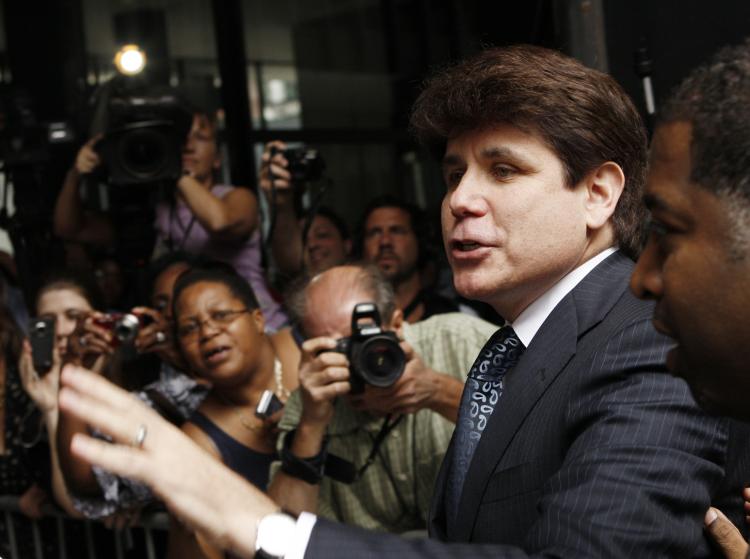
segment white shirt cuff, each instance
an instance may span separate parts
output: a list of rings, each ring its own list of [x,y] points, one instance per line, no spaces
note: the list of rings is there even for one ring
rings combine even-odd
[[[306,512],[302,512],[299,516],[297,520],[294,532],[291,536],[291,544],[289,549],[285,556],[285,559],[303,559],[310,539],[312,531],[317,519],[316,515]]]

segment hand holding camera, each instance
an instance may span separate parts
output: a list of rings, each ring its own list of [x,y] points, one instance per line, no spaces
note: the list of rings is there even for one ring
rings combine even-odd
[[[322,428],[328,425],[333,415],[335,398],[350,391],[351,386],[349,382],[349,363],[345,355],[334,351],[336,344],[336,340],[328,337],[320,337],[305,341],[302,346],[302,358],[299,371],[299,376],[303,407],[301,423]]]
[[[53,343],[49,352],[51,358],[50,367],[44,371],[36,369],[34,363],[40,363],[40,349],[32,348],[32,343],[26,339],[23,344],[21,355],[19,361],[19,373],[22,384],[26,392],[41,412],[46,413],[56,410],[61,366],[61,359]],[[51,328],[54,335],[54,321]],[[45,361],[47,356],[43,356],[41,361]],[[34,332],[29,332],[32,337]]]

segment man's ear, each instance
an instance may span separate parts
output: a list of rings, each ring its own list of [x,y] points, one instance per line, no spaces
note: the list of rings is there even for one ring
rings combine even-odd
[[[390,322],[391,330],[395,331],[398,336],[402,339],[402,328],[404,320],[403,317],[403,312],[399,309],[395,309]]]
[[[625,184],[625,177],[620,165],[609,160],[588,174],[585,180],[586,196],[584,203],[586,212],[588,229],[593,230],[601,229],[610,219],[614,213]]]

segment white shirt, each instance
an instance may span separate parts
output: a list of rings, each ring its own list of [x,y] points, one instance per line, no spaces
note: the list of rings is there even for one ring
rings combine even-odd
[[[525,347],[529,345],[539,329],[561,300],[578,285],[580,281],[600,263],[609,256],[617,251],[617,247],[611,247],[594,256],[567,274],[525,309],[512,324],[514,331]],[[291,546],[284,559],[303,559],[317,518],[314,514],[304,512],[299,515],[294,532],[291,537]]]

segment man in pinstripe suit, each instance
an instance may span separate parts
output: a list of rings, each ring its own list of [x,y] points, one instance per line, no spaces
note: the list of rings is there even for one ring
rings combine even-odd
[[[631,287],[638,297],[656,300],[654,319],[655,327],[677,341],[666,359],[670,371],[686,379],[700,406],[750,422],[750,373],[750,219],[750,43],[749,39],[744,44],[719,51],[709,63],[694,70],[673,94],[661,111],[651,150],[651,166],[644,199],[651,212],[652,232],[632,276]],[[722,546],[727,557],[744,559],[749,551],[747,543],[721,512],[711,508],[704,519],[708,530]],[[750,490],[744,490],[745,499],[750,500]]]
[[[619,86],[610,78],[557,53],[531,46],[488,50],[432,78],[417,102],[411,124],[418,137],[441,158],[447,190],[442,209],[444,239],[458,292],[489,303],[508,320],[525,350],[503,380],[504,388],[482,432],[453,508],[446,505],[453,464],[451,455],[462,450],[454,437],[438,480],[430,524],[431,539],[411,541],[352,529],[304,513],[296,520],[276,511],[272,503],[207,462],[185,441],[108,385],[79,371],[65,371],[61,406],[108,430],[118,442],[130,442],[143,423],[151,434],[141,449],[110,448],[81,439],[74,451],[103,466],[144,479],[184,518],[240,554],[282,557],[455,557],[698,557],[711,555],[699,524],[707,507],[714,502],[738,520],[741,515],[741,478],[748,438],[736,425],[701,413],[684,382],[662,373],[670,342],[651,326],[652,304],[638,300],[626,289],[634,258],[641,244],[643,215],[640,204],[646,159],[645,136],[639,116]],[[190,482],[177,483],[186,463],[192,464]],[[118,406],[129,411],[111,418]],[[196,480],[195,464],[205,473]]]

